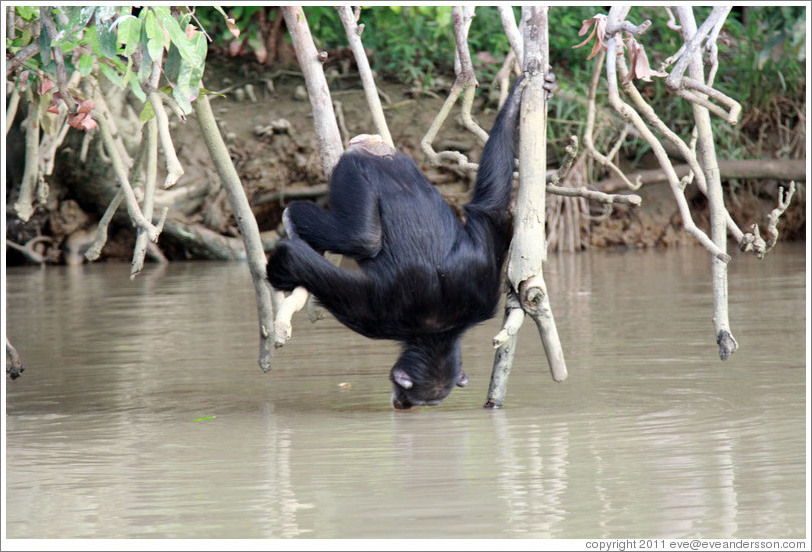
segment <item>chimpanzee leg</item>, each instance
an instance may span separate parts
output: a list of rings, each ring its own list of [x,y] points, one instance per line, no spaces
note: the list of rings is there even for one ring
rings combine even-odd
[[[357,260],[376,256],[381,246],[381,233],[380,214],[375,190],[364,181],[359,179],[348,182],[334,177],[331,186],[329,211],[309,202],[299,201],[292,202],[286,209],[283,218],[288,233],[293,238],[300,238],[316,249],[329,251],[348,256]]]

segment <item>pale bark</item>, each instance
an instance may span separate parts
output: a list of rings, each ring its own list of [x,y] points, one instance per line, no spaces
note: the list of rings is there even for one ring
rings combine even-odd
[[[266,266],[267,262],[258,226],[227,148],[219,132],[208,98],[204,93],[192,104],[205,142],[227,195],[245,245],[248,263],[254,286],[258,310],[260,346],[258,364],[265,373],[271,369],[273,345],[272,333],[274,314],[274,306],[273,302],[274,292],[267,278]]]
[[[361,35],[365,26],[357,24],[357,19],[349,6],[341,6],[337,8],[344,27],[352,51],[358,67],[368,105],[378,134],[382,137],[383,141],[390,146],[395,147],[386,122],[377,88],[375,84],[370,66],[361,39]]]
[[[693,103],[694,117],[698,132],[697,150],[707,185],[707,194],[710,210],[711,239],[722,252],[726,252],[727,242],[727,223],[729,216],[725,206],[707,101],[700,95]],[[726,360],[739,347],[730,329],[728,302],[728,278],[727,263],[717,257],[711,259],[712,271],[713,309],[713,322],[721,360]],[[685,40],[690,46],[678,64],[682,63],[682,59],[690,57],[688,68],[690,78],[705,85],[704,67],[701,55],[697,50],[697,41],[690,42],[698,34],[692,8],[679,6],[675,8]],[[730,7],[723,8],[720,13],[715,7],[714,12],[720,14],[722,23]],[[712,20],[709,16],[707,23]]]
[[[301,7],[285,6],[282,11],[300,67],[304,76],[311,105],[322,165],[325,175],[328,180],[343,151],[342,141],[322,64],[326,59],[326,54],[318,52],[313,41],[307,21]],[[275,297],[282,298],[274,322],[274,339],[276,347],[281,347],[291,337],[292,329],[291,319],[294,313],[309,304],[308,313],[311,320],[323,318],[323,309],[312,300],[308,304],[308,293],[303,287],[297,287],[286,298],[281,292],[275,291]],[[328,253],[327,258],[334,264],[339,264],[341,256]]]
[[[519,147],[520,178],[514,221],[515,229],[508,256],[507,277],[515,297],[506,303],[504,327],[495,340],[497,347],[487,401],[484,407],[497,408],[503,404],[507,381],[516,345],[516,332],[523,317],[515,311],[517,298],[522,310],[533,318],[539,331],[554,381],[563,381],[567,376],[567,369],[542,273],[543,264],[547,256],[545,228],[547,92],[544,88],[546,71],[548,66],[547,7],[523,7],[522,12],[524,55],[523,67],[527,82],[522,96]]]

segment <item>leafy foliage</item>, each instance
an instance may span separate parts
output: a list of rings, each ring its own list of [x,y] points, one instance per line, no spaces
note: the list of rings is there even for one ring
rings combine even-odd
[[[136,13],[129,7],[99,6],[69,6],[53,9],[57,36],[50,36],[45,25],[41,27],[38,39],[33,33],[33,24],[39,20],[40,9],[29,6],[16,6],[15,11],[17,18],[15,38],[6,40],[6,51],[13,55],[39,40],[39,55],[27,59],[20,68],[16,85],[22,88],[29,84],[56,80],[56,66],[51,49],[58,46],[64,54],[65,67],[68,74],[77,71],[83,76],[103,76],[119,88],[129,88],[142,103],[146,100],[145,85],[150,76],[152,61],[165,59],[164,73],[169,82],[167,89],[185,114],[192,112],[191,101],[198,96],[207,54],[207,42],[204,34],[191,24],[192,12],[180,13],[167,6],[156,5],[137,9]],[[59,94],[49,89],[42,94]]]

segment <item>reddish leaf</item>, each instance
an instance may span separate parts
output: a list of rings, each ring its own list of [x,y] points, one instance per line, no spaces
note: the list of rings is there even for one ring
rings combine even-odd
[[[651,68],[643,45],[637,42],[633,37],[629,37],[627,41],[627,46],[631,56],[629,73],[626,79],[624,79],[624,84],[629,82],[635,78],[642,80],[646,82],[651,82],[651,77],[665,77],[669,74],[661,71],[656,71]]]
[[[240,35],[240,31],[235,22],[235,18],[227,18],[226,20],[227,28],[232,34],[235,38],[239,38]]]
[[[579,36],[583,36],[594,23],[592,30],[587,38],[581,43],[571,48],[579,48],[589,43],[592,38],[596,37],[595,43],[587,59],[592,58],[605,48],[605,39],[607,19],[606,15],[598,14],[591,19],[583,21],[583,25],[579,32]]]
[[[95,102],[92,100],[86,100],[81,103],[77,109],[77,113],[88,113],[95,108]]]
[[[55,84],[53,82],[49,77],[45,76],[40,81],[38,89],[38,93],[40,96],[45,94],[54,88],[55,88]]]
[[[88,115],[82,122],[81,127],[85,130],[91,130],[97,127],[97,122]]]
[[[197,27],[193,25],[189,24],[188,24],[185,30],[185,32],[187,39],[192,40],[197,31]]]
[[[86,113],[81,113],[76,115],[75,115],[69,119],[68,124],[73,127],[81,130],[83,128],[82,126],[84,119],[89,115]]]

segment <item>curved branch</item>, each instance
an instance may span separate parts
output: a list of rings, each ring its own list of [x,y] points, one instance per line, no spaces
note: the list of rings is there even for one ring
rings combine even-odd
[[[227,148],[220,134],[207,95],[201,94],[193,105],[196,116],[205,142],[227,195],[245,245],[248,262],[255,290],[259,320],[260,342],[259,366],[265,372],[270,371],[273,346],[271,332],[273,327],[274,309],[274,291],[267,279],[266,264],[267,262],[258,226]]]
[[[693,221],[688,203],[684,194],[684,189],[676,175],[668,155],[658,139],[654,135],[637,112],[619,98],[617,67],[618,63],[618,35],[606,33],[607,43],[606,65],[609,95],[608,99],[610,104],[620,115],[633,124],[640,134],[648,143],[666,174],[673,193],[678,205],[684,228],[692,235],[710,252],[718,259],[726,263],[730,261],[730,256],[720,249]],[[612,8],[609,13],[607,27],[609,28],[623,8]]]
[[[377,88],[374,81],[369,63],[361,39],[361,34],[363,30],[363,25],[357,25],[357,19],[349,6],[341,6],[337,9],[342,22],[352,51],[356,61],[367,101],[377,132],[388,146],[395,147],[386,122]]]

